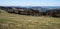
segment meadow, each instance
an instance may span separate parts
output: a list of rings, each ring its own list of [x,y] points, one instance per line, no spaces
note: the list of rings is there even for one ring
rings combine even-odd
[[[53,17],[43,16],[36,16],[38,17],[34,16],[29,16],[16,14],[8,13],[6,11],[2,10],[0,10],[1,11],[0,14],[0,29],[60,29],[60,18]]]

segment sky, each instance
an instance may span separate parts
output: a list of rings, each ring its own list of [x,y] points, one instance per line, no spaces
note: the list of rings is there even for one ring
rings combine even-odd
[[[0,6],[60,6],[60,0],[0,0]]]

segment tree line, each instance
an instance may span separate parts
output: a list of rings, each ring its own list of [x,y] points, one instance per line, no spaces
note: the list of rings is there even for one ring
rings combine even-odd
[[[21,7],[1,7],[0,5],[0,9],[3,10],[4,10],[9,13],[13,13],[22,15],[26,15],[37,16],[49,16],[56,17],[60,17],[60,9],[50,9],[45,11],[45,9],[41,8],[41,7],[37,9],[36,8],[32,9],[34,8],[27,8],[23,7],[25,8]]]

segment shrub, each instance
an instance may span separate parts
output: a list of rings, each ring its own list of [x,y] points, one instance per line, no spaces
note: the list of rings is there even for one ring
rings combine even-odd
[[[0,12],[1,14],[1,10]]]

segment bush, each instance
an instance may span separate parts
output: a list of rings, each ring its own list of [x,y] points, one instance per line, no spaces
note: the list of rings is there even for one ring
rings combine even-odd
[[[1,10],[0,12],[1,14]]]

